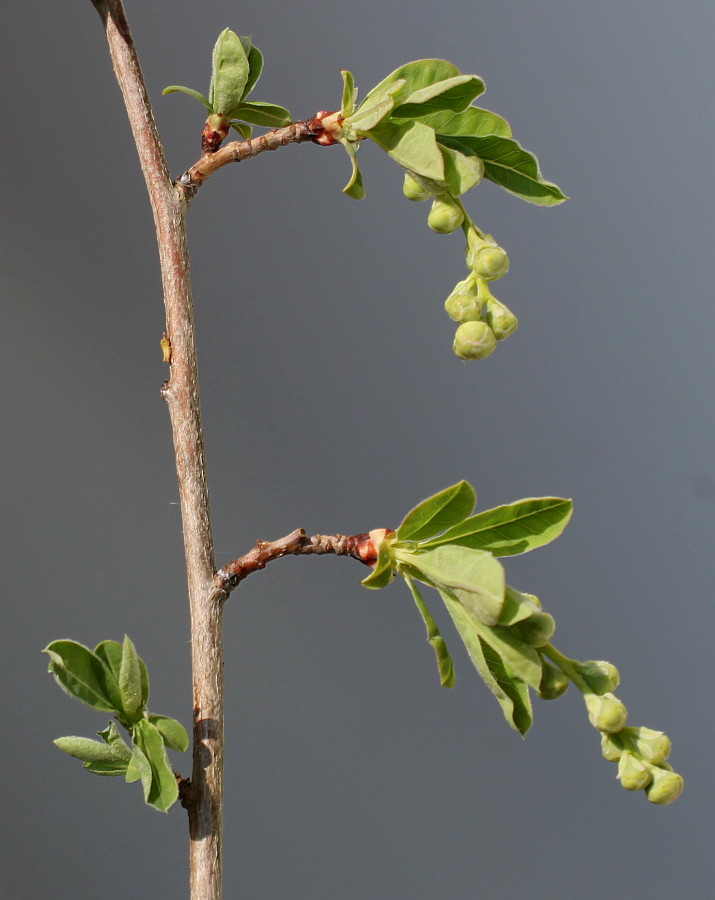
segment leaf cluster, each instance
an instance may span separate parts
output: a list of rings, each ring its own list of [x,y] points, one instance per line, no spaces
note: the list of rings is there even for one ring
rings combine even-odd
[[[166,812],[178,797],[177,780],[167,756],[166,747],[183,753],[189,747],[188,733],[176,719],[148,712],[149,684],[146,665],[138,655],[131,639],[126,635],[123,644],[109,640],[102,641],[93,651],[76,642],[68,640],[53,641],[43,651],[50,657],[49,670],[63,691],[83,703],[99,711],[111,713],[115,719],[130,735],[131,746],[122,738],[115,721],[110,721],[106,729],[97,733],[102,741],[76,736],[60,737],[54,743],[64,752],[83,761],[84,768],[95,774],[105,776],[123,776],[127,782],[141,781],[146,804]]]
[[[190,88],[174,85],[163,89],[164,95],[174,92],[182,92],[194,98],[206,108],[210,115],[225,121],[246,140],[251,137],[253,124],[272,128],[284,126],[290,123],[291,115],[283,106],[257,101],[250,101],[246,99],[257,83],[263,69],[263,55],[253,44],[250,37],[241,37],[227,28],[218,37],[212,56],[212,74],[209,88],[208,97]]]

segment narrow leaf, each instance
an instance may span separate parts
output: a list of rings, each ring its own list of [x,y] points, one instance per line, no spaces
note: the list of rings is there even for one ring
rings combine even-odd
[[[399,124],[391,123],[383,123],[366,134],[374,141],[396,162],[415,173],[440,182],[444,181],[444,161],[436,141],[434,131],[430,128],[417,121]]]
[[[486,625],[495,625],[503,608],[505,587],[503,567],[490,553],[470,548],[447,545],[428,550],[407,551],[398,545],[394,549],[395,559],[406,567],[409,575],[440,590],[446,590],[473,615]]]
[[[400,102],[395,107],[395,117],[412,118],[435,112],[445,111],[458,112],[464,111],[476,97],[484,91],[484,84],[481,79],[474,75],[459,75],[432,84],[412,92],[404,98],[404,91],[400,91]]]
[[[155,726],[167,746],[171,749],[181,752],[185,752],[189,745],[189,737],[185,729],[181,723],[172,718],[155,714],[149,714],[148,719],[151,724]]]
[[[532,721],[530,700],[527,686],[519,679],[512,676],[507,673],[499,657],[490,646],[482,641],[477,621],[460,603],[447,594],[442,594],[443,600],[474,666],[501,706],[504,715],[509,725],[523,736],[529,728]]]
[[[123,645],[118,642],[110,640],[106,640],[99,643],[95,648],[93,652],[101,659],[102,659],[114,675],[115,679],[119,683],[123,650]],[[149,686],[148,675],[145,663],[139,656],[138,658],[140,672],[142,696],[143,703],[146,705],[149,695]]]
[[[230,112],[231,117],[256,125],[273,128],[283,127],[291,123],[291,115],[288,110],[279,105],[255,101],[246,101],[241,103]]]
[[[352,168],[351,176],[348,182],[343,189],[343,192],[352,198],[358,200],[365,198],[365,190],[361,174],[357,160],[357,147],[350,141],[340,140],[345,149],[350,159]]]
[[[255,46],[251,46],[249,53],[247,55],[249,67],[249,72],[245,87],[243,92],[242,99],[248,96],[259,79],[263,68],[263,55]]]
[[[187,94],[202,104],[209,112],[213,111],[209,100],[202,94],[186,87],[173,85],[167,87],[162,91],[162,95],[167,95],[174,92],[179,92]]]
[[[129,722],[133,722],[141,713],[143,706],[143,697],[141,671],[138,655],[131,639],[125,635],[120,668],[119,681],[124,716]]]
[[[449,136],[439,133],[440,143],[466,153],[471,153],[480,157],[485,164],[485,177],[524,200],[542,206],[553,206],[564,202],[567,198],[556,185],[545,180],[541,174],[536,157],[524,149],[514,139],[491,135],[482,136],[464,135],[457,137]]]
[[[424,622],[427,634],[427,639],[434,651],[440,678],[440,682],[443,687],[450,688],[455,685],[455,674],[452,660],[447,647],[432,616],[417,587],[409,575],[403,574],[404,579],[410,590]]]
[[[150,767],[151,773],[151,783],[147,793],[145,774],[141,775],[144,789],[146,802],[160,811],[167,811],[178,797],[178,785],[167,756],[163,739],[155,726],[145,719],[141,719],[133,727],[133,738],[135,746],[141,750]]]
[[[444,544],[450,544],[487,550],[499,557],[521,554],[549,543],[559,536],[567,525],[572,513],[572,501],[560,498],[546,497],[542,498],[529,498],[479,513],[448,529],[445,533],[426,542],[423,546],[429,548]]]
[[[125,768],[131,757],[131,752],[125,744],[121,745],[116,744],[110,745],[106,743],[87,738],[76,736],[69,736],[56,739],[53,743],[61,750],[71,756],[86,762],[101,763]]]
[[[49,654],[50,660],[48,668],[61,688],[67,693],[89,706],[100,711],[121,714],[122,708],[118,682],[107,665],[86,647],[70,640],[60,640],[50,643],[43,652]]]
[[[463,480],[422,501],[406,515],[396,532],[397,540],[423,541],[461,522],[473,511],[477,496],[472,486]]]
[[[230,116],[230,111],[240,103],[248,81],[249,63],[243,46],[238,36],[229,29],[225,29],[219,36],[214,49],[211,85],[209,100],[212,109],[215,113]]]
[[[114,765],[110,763],[92,762],[84,762],[83,767],[91,773],[97,775],[107,777],[116,777],[121,776],[126,778],[128,767],[128,763]]]
[[[343,87],[340,112],[343,118],[347,118],[354,112],[357,95],[357,89],[355,86],[353,73],[345,69],[341,69],[341,74],[343,82]]]

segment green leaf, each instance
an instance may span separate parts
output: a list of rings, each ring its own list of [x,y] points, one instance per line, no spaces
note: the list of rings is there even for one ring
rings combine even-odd
[[[248,96],[259,79],[262,72],[264,62],[262,53],[255,46],[251,46],[250,50],[247,55],[249,67],[249,72],[245,87],[243,92],[242,99]]]
[[[151,724],[155,726],[167,746],[171,749],[181,752],[185,752],[189,745],[189,737],[185,729],[181,723],[174,719],[169,717],[155,714],[148,714],[148,719]]]
[[[398,527],[395,538],[399,541],[409,540],[420,541],[429,538],[463,521],[473,509],[476,501],[476,495],[472,486],[463,480],[424,500],[409,512]]]
[[[545,180],[541,174],[536,157],[524,149],[513,139],[494,135],[478,136],[470,135],[448,136],[441,133],[438,136],[440,143],[464,153],[471,153],[480,157],[485,164],[485,177],[503,188],[528,202],[543,206],[553,206],[564,202],[567,198],[556,185]]]
[[[523,736],[532,724],[531,704],[527,685],[520,679],[508,672],[498,653],[482,639],[481,625],[462,604],[448,594],[442,593],[442,598],[470,657],[476,669],[499,703],[506,719],[510,726]]]
[[[249,64],[243,44],[234,32],[227,28],[219,36],[213,51],[213,61],[209,100],[212,109],[215,113],[230,116],[230,112],[238,105],[244,96],[249,74]]]
[[[112,672],[118,683],[120,678],[121,664],[123,652],[123,646],[119,642],[107,640],[99,643],[94,650],[95,655],[102,659]],[[138,658],[141,679],[142,699],[145,706],[148,701],[149,693],[149,686],[148,675],[145,663],[139,656]]]
[[[434,587],[440,591],[446,590],[472,614],[482,622],[489,625],[495,625],[503,608],[505,588],[503,567],[489,552],[469,548],[447,545],[428,550],[411,551],[401,548],[399,544],[394,547],[394,557],[400,565],[406,567],[409,575]]]
[[[394,116],[404,118],[411,118],[445,110],[453,112],[461,112],[468,108],[472,100],[484,91],[484,84],[481,79],[474,75],[458,75],[429,85],[414,91],[404,98],[404,91],[400,91],[400,102],[395,104]]]
[[[138,763],[137,768],[141,777],[146,803],[161,811],[167,811],[178,797],[178,785],[167,756],[163,739],[157,728],[146,719],[142,719],[135,723],[132,730],[135,747],[139,749],[149,764],[151,775],[150,783],[146,776],[146,769],[135,754]]]
[[[59,685],[64,691],[92,708],[121,715],[122,709],[118,681],[107,665],[86,647],[70,640],[59,640],[49,644],[43,651],[49,655],[50,661],[48,668]]]
[[[448,544],[487,550],[499,557],[521,554],[549,543],[560,535],[569,521],[572,511],[572,501],[560,498],[547,497],[543,498],[529,498],[479,513],[450,528],[444,533],[426,542],[423,546],[427,548]]]
[[[444,159],[445,181],[449,192],[453,197],[457,197],[471,189],[482,180],[484,173],[484,164],[478,156],[467,156],[451,148],[439,145]]]
[[[53,743],[61,750],[71,756],[88,763],[98,763],[121,770],[123,774],[131,757],[131,751],[127,745],[114,743],[110,746],[106,743],[87,738],[75,736],[57,738]]]
[[[483,642],[489,645],[492,649],[501,659],[506,672],[511,676],[516,677],[532,688],[538,689],[542,676],[542,662],[539,654],[535,647],[523,641],[516,627],[512,628],[501,626],[488,627],[477,621],[475,625]]]
[[[506,585],[504,604],[499,620],[499,625],[510,626],[527,619],[541,609],[537,599],[532,595],[526,595],[508,585]]]
[[[384,588],[393,580],[395,563],[392,551],[392,541],[388,539],[383,539],[378,549],[378,558],[371,574],[361,581],[362,586],[367,588],[376,590]]]
[[[182,92],[192,97],[201,103],[209,112],[214,112],[209,101],[204,95],[194,90],[181,86],[174,85],[166,87],[162,92],[162,95],[167,95],[174,92]]]
[[[477,107],[469,107],[459,114],[448,111],[432,113],[423,117],[419,116],[413,116],[434,129],[438,135],[457,136],[461,135],[470,136],[496,135],[507,138],[511,137],[511,130],[507,121],[493,112]]]
[[[354,112],[357,95],[357,89],[355,86],[353,73],[345,69],[341,69],[341,74],[343,82],[343,87],[340,113],[343,118],[347,118]]]
[[[351,177],[343,189],[343,192],[352,198],[358,200],[365,198],[365,190],[361,174],[357,160],[357,148],[351,141],[345,140],[339,141],[345,149],[350,159],[352,167]]]
[[[128,764],[116,765],[110,763],[92,762],[85,762],[82,767],[93,774],[105,777],[126,777]]]
[[[452,660],[445,642],[441,635],[435,622],[417,587],[411,577],[403,573],[403,577],[411,592],[425,624],[427,635],[427,639],[434,651],[440,678],[440,682],[443,687],[450,688],[454,686],[455,676]]]
[[[408,63],[395,70],[373,88],[365,97],[360,108],[367,106],[374,98],[382,95],[399,80],[403,82],[399,92],[399,102],[404,102],[409,95],[438,82],[444,81],[461,75],[458,68],[445,60],[435,59],[423,59]]]
[[[133,722],[142,715],[143,705],[141,669],[139,662],[139,658],[133,643],[125,634],[119,676],[119,684],[122,700],[124,716],[128,722]]]
[[[390,123],[382,123],[376,128],[368,132],[367,136],[378,144],[393,160],[413,172],[437,181],[443,182],[445,177],[443,157],[437,144],[433,130],[417,121],[400,124]]]
[[[152,781],[152,772],[151,765],[140,747],[135,744],[133,747],[133,751],[125,773],[125,782],[130,783],[141,780],[146,802],[151,791]]]
[[[231,121],[229,126],[236,130],[243,140],[250,140],[252,133],[252,127],[249,125],[239,121]]]
[[[288,110],[279,105],[255,101],[245,101],[232,109],[230,115],[240,120],[256,125],[274,128],[283,127],[291,123],[291,115]]]
[[[342,123],[353,129],[356,134],[367,134],[388,116],[394,106],[393,94],[399,91],[402,81],[388,87],[384,94],[374,96],[369,103],[363,102],[357,111]]]

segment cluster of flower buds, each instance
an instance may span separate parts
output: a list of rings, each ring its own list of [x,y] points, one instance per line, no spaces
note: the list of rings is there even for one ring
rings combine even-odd
[[[583,695],[591,724],[601,732],[602,754],[606,760],[618,763],[618,778],[623,788],[630,791],[645,790],[647,799],[654,804],[665,805],[677,799],[683,789],[683,780],[666,761],[670,753],[670,739],[662,732],[643,727],[626,727],[627,713],[626,706],[612,693],[620,681],[616,666],[604,661],[587,661],[576,666],[579,677],[577,683],[580,688],[582,683],[586,685]]]
[[[481,235],[470,221],[466,228],[467,240],[466,262],[470,272],[469,276],[457,284],[445,303],[445,309],[450,318],[459,323],[455,336],[453,348],[456,355],[464,359],[481,359],[491,354],[497,343],[513,334],[519,324],[515,315],[491,293],[488,282],[496,280],[508,272],[509,262],[506,252],[488,235]]]

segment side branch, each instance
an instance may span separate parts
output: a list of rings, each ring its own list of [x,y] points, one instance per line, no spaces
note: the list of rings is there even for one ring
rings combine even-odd
[[[352,535],[320,535],[308,536],[303,529],[297,529],[286,536],[271,542],[258,541],[252,550],[219,569],[214,578],[215,588],[227,596],[240,582],[253,572],[263,569],[268,562],[289,555],[315,555],[332,554],[342,556],[349,556],[367,565],[371,565],[378,559],[374,540],[375,532]],[[386,529],[379,529],[380,539],[385,535]]]
[[[206,153],[183,174],[176,182],[176,187],[187,203],[193,198],[204,181],[217,170],[231,163],[241,161],[267,151],[274,150],[292,143],[300,143],[313,140],[321,133],[320,128],[315,128],[313,119],[297,121],[283,128],[275,129],[246,141],[234,141],[211,153]]]

